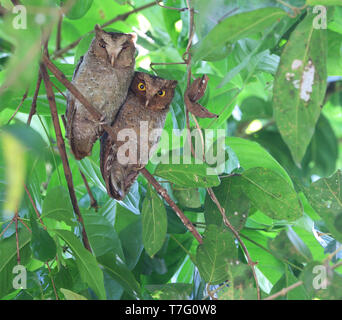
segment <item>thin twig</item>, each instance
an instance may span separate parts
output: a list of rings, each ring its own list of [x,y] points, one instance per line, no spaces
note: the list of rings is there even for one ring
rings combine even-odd
[[[96,212],[98,209],[98,204],[90,188],[87,180],[85,176],[81,170],[79,170],[80,173],[86,188],[89,196],[90,200],[91,207],[95,209]]]
[[[1,5],[0,3],[0,16],[3,16],[8,13],[8,10],[2,6]]]
[[[11,225],[14,221],[13,218],[9,223],[4,229],[1,233],[0,235],[0,239],[2,236]]]
[[[194,226],[191,222],[178,207],[170,197],[167,192],[149,172],[148,172],[146,168],[143,168],[140,172],[143,174],[150,184],[152,184],[155,189],[160,196],[165,200],[176,213],[183,223],[187,228],[194,236],[200,244],[203,243],[202,237],[200,235]]]
[[[52,284],[56,299],[56,300],[60,300],[59,299],[55,285],[52,275],[50,267],[47,261],[46,264],[48,269]]]
[[[32,101],[30,112],[28,117],[27,124],[30,125],[33,116],[36,112],[37,100],[42,79],[40,72],[39,71],[36,87]]]
[[[248,264],[251,268],[256,285],[257,293],[257,298],[259,301],[261,296],[260,293],[260,288],[258,282],[257,275],[256,277],[255,267],[256,263],[252,261],[252,260],[246,247],[239,234],[226,217],[224,208],[221,206],[215,194],[212,189],[213,188],[207,188],[208,193],[211,198],[218,208],[222,216],[224,224],[230,229],[240,244],[246,256]]]
[[[35,203],[33,200],[33,199],[26,185],[24,183],[24,187],[27,194],[31,203],[38,218],[40,222],[46,231],[46,227],[43,222],[41,218],[40,213],[39,213]]]
[[[14,6],[19,5],[21,5],[20,1],[18,0],[11,0],[11,1]]]
[[[23,224],[30,233],[32,233],[32,231],[22,219],[18,216],[18,220]]]
[[[67,101],[67,98],[64,93],[63,93],[61,89],[60,89],[51,81],[52,86],[55,88],[56,88],[56,89]]]
[[[15,224],[16,239],[16,243],[17,259],[17,264],[20,265],[21,260],[20,255],[19,244],[19,240],[18,223],[18,210],[16,210],[14,218]]]
[[[42,64],[41,67],[42,78],[43,78],[50,107],[51,114],[53,122],[57,140],[57,144],[62,161],[64,172],[68,187],[69,193],[74,210],[81,225],[82,229],[82,238],[85,248],[91,252],[91,248],[89,242],[86,232],[83,219],[79,208],[74,188],[73,182],[72,175],[69,164],[64,142],[60,126],[55,98],[50,79],[48,73],[44,64]]]
[[[273,300],[281,296],[285,296],[288,292],[302,285],[303,285],[303,281],[299,281],[286,288],[284,288],[278,292],[262,300]]]
[[[27,97],[28,93],[28,89],[27,89],[24,94],[20,102],[20,103],[13,114],[10,118],[7,124],[8,125],[16,115],[20,108],[23,104]]]
[[[61,33],[62,27],[63,15],[61,11],[59,14],[59,18],[57,27],[56,44],[56,51],[59,51],[61,48]]]
[[[156,2],[152,2],[120,15],[116,17],[101,25],[102,29],[103,28],[114,23],[118,21],[122,21],[126,20],[129,16],[133,14],[155,5],[156,5]],[[54,52],[55,53],[51,56],[54,58],[60,57],[61,56],[70,50],[76,47],[80,41],[81,41],[84,36],[82,36],[67,46],[66,47]],[[90,34],[94,32],[94,30],[90,31],[86,35]]]

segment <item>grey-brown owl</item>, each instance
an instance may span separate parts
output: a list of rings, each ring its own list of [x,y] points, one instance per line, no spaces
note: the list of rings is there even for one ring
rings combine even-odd
[[[106,132],[101,139],[101,150],[100,161],[101,171],[106,184],[107,191],[110,196],[118,200],[122,200],[137,177],[141,169],[147,164],[151,149],[156,147],[159,141],[161,132],[157,133],[154,129],[163,129],[167,113],[171,102],[173,98],[177,81],[164,79],[141,72],[136,72],[134,77],[126,100],[119,112],[112,126],[115,137],[114,141]],[[141,141],[145,141],[146,149],[142,148]],[[124,138],[126,134],[130,135],[130,140]],[[135,147],[137,152],[130,152]],[[131,148],[125,148],[129,145]]]
[[[72,82],[88,100],[102,115],[102,121],[108,124],[112,123],[120,107],[123,103],[125,99],[134,74],[135,58],[135,45],[136,35],[110,32],[106,32],[96,25],[95,30],[95,36],[86,54],[80,60],[74,72],[73,78]],[[68,93],[67,102],[67,137],[69,138],[71,149],[76,159],[81,159],[90,154],[94,143],[103,132],[101,125],[98,121],[95,121],[91,115],[80,102]]]

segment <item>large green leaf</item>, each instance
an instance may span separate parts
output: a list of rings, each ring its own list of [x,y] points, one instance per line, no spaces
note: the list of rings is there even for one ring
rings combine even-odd
[[[93,251],[96,257],[101,256],[111,251],[113,252],[123,261],[125,260],[124,255],[122,249],[120,240],[114,228],[107,219],[100,215],[96,213],[88,213],[82,215],[85,224],[85,228]]]
[[[43,203],[42,216],[43,220],[45,218],[53,219],[58,221],[62,221],[71,226],[75,225],[75,221],[73,221],[75,218],[73,213],[73,209],[68,191],[62,186],[56,186],[48,191]]]
[[[192,48],[193,59],[197,61],[205,58],[228,43],[232,42],[258,32],[263,32],[265,28],[286,15],[286,12],[278,8],[265,8],[249,12],[238,14],[227,18],[218,24],[199,42]]]
[[[305,194],[314,210],[319,214],[324,221],[326,225],[329,230],[338,241],[342,242],[342,187],[341,183],[342,179],[342,173],[339,169],[335,174],[328,178],[324,178],[320,179],[312,184],[308,189],[304,189]]]
[[[138,283],[133,274],[121,260],[117,258],[114,254],[109,252],[97,258],[98,261],[106,271],[110,277],[117,281],[127,292],[131,296],[134,298],[140,298],[141,291],[139,281]]]
[[[70,19],[78,19],[84,16],[90,8],[93,2],[93,0],[76,0],[73,5],[67,13],[66,16]]]
[[[35,220],[32,218],[29,220],[31,221],[32,235],[30,246],[31,246],[32,252],[34,257],[39,260],[45,262],[52,259],[56,256],[56,245],[53,239],[46,230],[39,226]]]
[[[262,167],[267,168],[274,171],[283,177],[291,186],[292,184],[291,179],[285,170],[262,146],[257,143],[244,139],[236,137],[230,137],[226,139],[226,144],[233,149],[239,160],[240,164],[245,170],[256,167]]]
[[[247,218],[250,205],[249,198],[243,193],[242,184],[244,179],[240,176],[230,176],[232,177],[222,178],[220,186],[213,188],[213,191],[221,205],[225,210],[226,216],[230,222],[237,231],[241,230],[243,228]],[[208,194],[207,193],[205,201],[205,211],[204,211],[206,223],[209,224],[214,224],[219,226],[223,226],[223,221],[222,216],[217,207]]]
[[[293,158],[296,163],[300,163],[303,157],[313,135],[316,123],[319,117],[322,103],[325,95],[327,74],[326,67],[327,43],[326,30],[314,28],[313,19],[316,15],[308,14],[292,33],[282,53],[279,67],[275,79],[273,100],[274,116],[281,135],[291,152]]]
[[[242,175],[244,182],[242,186],[245,193],[252,202],[254,206],[273,219],[293,221],[302,216],[302,209],[297,194],[284,178],[280,176],[276,173],[269,169],[259,167],[250,169],[244,172]]]
[[[83,247],[81,242],[77,238],[74,234],[66,230],[54,229],[53,231],[66,242],[74,254],[79,273],[83,281],[87,283],[89,287],[93,289],[99,299],[106,299],[106,295],[104,286],[103,273],[98,264],[95,258],[88,250]]]
[[[235,263],[235,259],[237,258],[237,250],[232,233],[226,228],[219,227],[215,225],[208,225],[205,232],[204,237],[203,244],[198,246],[196,254],[196,264],[203,279],[208,283],[214,285],[229,279],[229,264]]]
[[[220,181],[217,175],[208,175],[207,170],[209,167],[205,163],[201,164],[159,164],[155,171],[155,175],[168,180],[176,185],[186,187],[210,187],[219,185]]]
[[[157,193],[150,187],[144,200],[142,210],[142,238],[146,252],[152,257],[162,246],[164,242],[167,230],[167,216],[165,207],[163,202]]]

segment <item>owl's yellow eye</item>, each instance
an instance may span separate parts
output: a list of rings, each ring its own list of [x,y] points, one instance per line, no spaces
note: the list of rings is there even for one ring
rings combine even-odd
[[[141,82],[138,84],[138,89],[141,91],[145,91],[146,89],[145,84]]]
[[[158,95],[162,97],[165,96],[165,92],[166,94],[165,90],[159,90],[158,93]]]

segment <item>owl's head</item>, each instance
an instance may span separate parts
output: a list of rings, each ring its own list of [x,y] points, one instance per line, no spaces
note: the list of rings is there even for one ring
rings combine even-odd
[[[137,34],[127,34],[123,33],[107,32],[101,29],[100,25],[95,25],[95,37],[91,45],[91,49],[97,58],[102,59],[106,61],[116,68],[123,68],[133,66],[135,61],[135,45],[137,38]]]
[[[165,79],[145,73],[141,72],[136,72],[131,85],[131,89],[139,99],[146,108],[154,111],[167,109],[170,105],[172,101],[177,84],[177,80],[169,80]]]

